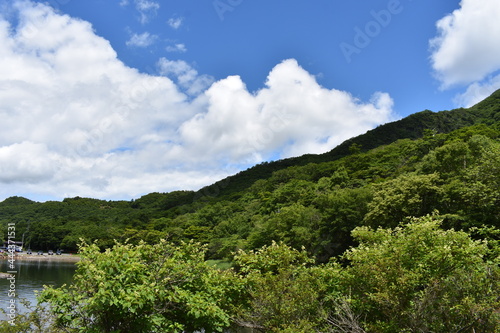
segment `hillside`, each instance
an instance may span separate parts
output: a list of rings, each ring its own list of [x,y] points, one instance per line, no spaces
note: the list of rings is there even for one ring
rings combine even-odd
[[[363,151],[367,151],[376,147],[389,144],[400,139],[414,139],[421,138],[425,130],[429,130],[439,133],[447,133],[460,128],[477,124],[486,124],[490,125],[500,122],[500,89],[487,98],[487,99],[468,109],[461,108],[449,111],[434,112],[427,110],[413,114],[403,119],[385,124],[356,137],[347,140],[330,151],[323,154],[308,154],[298,157],[285,159],[273,162],[259,164],[245,171],[229,177],[199,191],[198,196],[213,193],[220,195],[226,195],[244,190],[253,184],[256,180],[270,177],[273,172],[292,166],[299,166],[311,163],[319,163],[337,160],[350,154],[350,147],[357,146]]]
[[[178,191],[170,193],[152,193],[131,201],[108,201],[76,197],[57,202],[37,203],[21,197],[12,197],[0,203],[0,224],[4,238],[7,223],[16,223],[16,234],[24,235],[26,243],[33,249],[63,249],[76,252],[80,238],[96,242],[102,248],[112,246],[115,239],[135,243],[143,240],[152,245],[164,237],[174,241],[195,240],[208,245],[207,257],[216,259],[229,258],[236,249],[255,249],[279,240],[295,248],[304,247],[321,262],[340,254],[354,244],[350,231],[359,226],[394,227],[409,216],[422,216],[436,212],[444,219],[444,227],[473,230],[487,226],[496,227],[500,226],[500,90],[473,108],[439,112],[423,111],[396,122],[384,125],[345,142],[326,154],[303,156],[270,163],[263,163],[198,191]]]

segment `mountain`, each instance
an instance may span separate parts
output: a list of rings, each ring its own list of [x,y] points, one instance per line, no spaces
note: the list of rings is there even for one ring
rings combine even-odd
[[[311,163],[320,163],[334,161],[351,154],[350,147],[358,147],[363,151],[368,151],[380,146],[389,144],[401,139],[417,139],[423,137],[426,130],[438,133],[449,133],[457,129],[478,124],[485,124],[490,125],[500,122],[500,89],[483,101],[469,108],[460,108],[449,111],[434,112],[427,110],[416,113],[397,121],[387,123],[356,137],[347,140],[330,151],[322,154],[308,154],[298,157],[290,158],[272,162],[266,162],[255,166],[247,170],[226,178],[211,185],[200,189],[195,196],[197,198],[209,196],[226,196],[242,191],[250,187],[256,180],[270,178],[272,173],[292,166],[302,166]]]

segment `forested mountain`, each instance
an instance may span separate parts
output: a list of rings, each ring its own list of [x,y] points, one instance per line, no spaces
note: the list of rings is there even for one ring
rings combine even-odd
[[[327,153],[314,155],[310,154],[269,163],[263,163],[238,174],[227,178],[201,191],[212,192],[222,191],[222,194],[236,192],[246,188],[259,179],[270,177],[273,172],[291,166],[305,165],[309,163],[319,163],[332,161],[350,155],[353,148],[365,151],[403,139],[417,139],[423,137],[425,131],[429,130],[438,133],[447,133],[460,128],[480,124],[491,125],[500,122],[500,89],[485,100],[468,109],[461,108],[449,111],[434,112],[427,110],[413,114],[403,119],[382,125],[364,134],[347,140]]]
[[[322,261],[341,253],[353,244],[350,233],[356,226],[394,227],[408,216],[422,216],[436,211],[445,218],[444,227],[469,229],[486,225],[499,227],[500,218],[500,90],[482,102],[470,108],[439,112],[423,111],[398,121],[384,125],[347,141],[325,154],[304,156],[260,164],[198,191],[179,191],[168,193],[152,193],[131,201],[107,201],[78,197],[65,199],[61,202],[37,203],[21,197],[12,197],[0,203],[1,233],[5,239],[5,227],[8,222],[16,222],[17,235],[23,235],[26,244],[33,249],[62,249],[76,252],[80,237],[89,241],[96,240],[102,248],[111,246],[114,239],[136,243],[141,239],[152,244],[165,237],[173,241],[194,240],[208,244],[208,257],[219,259],[229,257],[236,249],[255,249],[277,240],[298,248],[304,245],[308,252]]]

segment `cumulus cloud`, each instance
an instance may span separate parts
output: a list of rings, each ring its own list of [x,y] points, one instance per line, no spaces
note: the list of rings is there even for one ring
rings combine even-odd
[[[126,45],[132,47],[139,47],[143,48],[148,47],[155,43],[156,39],[157,40],[158,36],[150,34],[149,32],[145,32],[141,34],[132,34],[131,38],[126,42]]]
[[[469,104],[475,102],[479,96],[487,97],[479,91],[488,91],[500,88],[499,80],[495,76],[500,69],[500,44],[497,39],[500,34],[500,3],[496,0],[462,0],[459,8],[437,22],[438,35],[430,41],[431,49],[431,62],[436,76],[440,81],[444,90],[457,85],[471,85],[464,94],[457,97],[457,102]]]
[[[208,110],[197,115],[183,124],[180,130],[184,142],[196,148],[195,156],[209,155],[225,158],[234,163],[238,161],[259,162],[278,151],[282,152],[280,157],[296,156],[306,153],[321,153],[327,151],[353,135],[362,133],[390,119],[393,102],[389,95],[384,93],[375,93],[370,103],[364,103],[345,92],[334,89],[330,90],[320,86],[312,75],[299,66],[295,60],[286,60],[274,68],[267,77],[266,87],[254,94],[250,93],[237,75],[214,83],[205,94],[208,99]]]
[[[430,42],[433,49],[432,60],[433,67],[445,86],[481,80],[490,73],[500,69],[500,43],[498,43],[498,35],[500,35],[500,3],[496,0],[462,0],[461,8],[437,22],[438,36]]]
[[[15,3],[19,22],[17,26],[0,19],[0,102],[0,141],[2,172],[1,181],[11,184],[38,183],[41,191],[49,191],[51,195],[58,196],[64,193],[126,196],[144,192],[144,187],[130,188],[128,193],[117,193],[112,182],[114,166],[124,161],[124,156],[133,160],[136,154],[155,142],[167,142],[175,136],[176,128],[196,112],[173,82],[166,77],[146,75],[127,67],[119,61],[109,42],[95,35],[89,23],[56,13],[49,6],[24,1]],[[86,182],[97,176],[110,177],[109,186],[101,192],[84,191]],[[127,177],[135,173],[139,176],[143,171],[139,164],[128,164]],[[12,194],[13,186],[1,186],[0,196]]]
[[[11,195],[35,194],[39,197],[59,199],[78,195],[110,199],[128,199],[150,192],[199,188],[240,170],[241,165],[250,165],[273,156],[283,157],[329,150],[341,141],[389,120],[391,116],[392,100],[387,94],[377,92],[369,102],[360,101],[346,92],[321,87],[312,76],[293,60],[285,61],[270,71],[265,87],[254,93],[249,92],[239,76],[232,76],[215,82],[210,76],[199,74],[193,66],[183,61],[163,58],[158,61],[158,75],[146,75],[126,66],[120,61],[108,41],[96,35],[89,23],[56,12],[47,5],[26,1],[15,1],[12,7],[17,17],[12,22],[0,17],[0,162],[0,200]]]

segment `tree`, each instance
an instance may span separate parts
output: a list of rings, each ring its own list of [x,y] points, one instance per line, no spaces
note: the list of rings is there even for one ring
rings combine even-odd
[[[300,204],[293,204],[283,208],[267,217],[261,219],[260,223],[250,235],[249,240],[251,248],[258,248],[264,245],[270,245],[272,241],[281,241],[290,246],[296,248],[303,246],[307,246],[310,253],[317,246],[316,242],[319,235],[318,230],[321,220],[321,215],[318,210],[313,207],[306,207]]]
[[[440,229],[441,219],[431,216],[426,216],[421,218],[415,218],[408,224],[392,229],[380,229],[374,230],[367,227],[359,227],[353,231],[353,235],[360,245],[346,253],[345,258],[351,263],[345,272],[345,289],[351,292],[355,310],[364,314],[366,329],[370,332],[477,332],[497,332],[500,328],[500,270],[497,264],[483,260],[489,249],[485,241],[473,241],[466,232]]]
[[[282,243],[273,243],[269,246],[265,246],[255,251],[239,251],[234,258],[235,268],[245,282],[247,294],[247,304],[241,309],[236,321],[240,326],[251,327],[258,332],[274,332],[307,333],[316,331],[322,328],[326,323],[327,314],[324,301],[332,292],[332,285],[336,284],[340,267],[333,265],[313,266],[314,259],[309,258],[305,250],[296,250]]]
[[[205,248],[199,244],[192,242],[175,246],[165,241],[154,245],[140,243],[136,246],[119,243],[102,253],[96,244],[82,244],[80,251],[82,257],[75,275],[73,284],[56,289],[50,287],[45,289],[39,298],[39,302],[48,302],[56,319],[57,326],[71,332],[93,333],[102,332],[192,332],[202,330],[209,332],[220,332],[230,325],[230,317],[233,300],[237,300],[240,284],[231,271],[220,271],[204,262]]]
[[[364,217],[368,210],[367,206],[372,199],[372,195],[368,187],[364,187],[351,189],[347,188],[337,189],[334,191],[319,194],[315,200],[315,204],[319,211],[323,213],[323,217],[319,229],[320,245],[315,253],[320,261],[327,261],[331,257],[340,255],[351,246],[353,245],[351,231],[357,226],[361,225]]]
[[[423,161],[420,166],[420,172],[438,172],[443,182],[440,210],[447,213],[458,214],[470,225],[479,226],[483,224],[498,225],[500,218],[498,207],[500,203],[500,150],[500,143],[483,135],[474,135],[470,132],[466,142],[458,141],[453,141],[431,152]]]
[[[373,185],[374,190],[373,199],[368,205],[369,210],[364,219],[367,224],[373,226],[377,226],[391,227],[408,216],[422,216],[430,213],[437,208],[436,205],[439,201],[440,188],[439,185],[440,179],[437,174],[422,175],[412,174],[407,174],[385,182]]]

